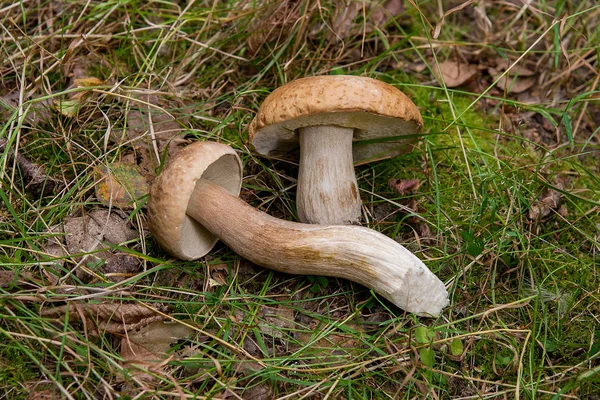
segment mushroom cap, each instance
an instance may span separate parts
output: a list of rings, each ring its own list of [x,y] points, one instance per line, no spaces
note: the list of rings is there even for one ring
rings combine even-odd
[[[374,79],[360,76],[332,75],[301,78],[278,88],[266,98],[249,127],[249,139],[257,152],[263,155],[277,155],[288,152],[298,146],[298,128],[320,125],[335,125],[354,129],[353,142],[380,139],[381,141],[358,143],[353,146],[354,163],[358,164],[388,158],[408,152],[412,149],[412,143],[422,131],[423,121],[419,111],[412,101],[396,87]]]
[[[207,254],[219,239],[199,223],[186,214],[188,202],[194,191],[197,180],[201,178],[209,180],[225,188],[231,195],[238,196],[241,188],[242,174],[242,166],[239,158],[233,149],[226,145],[209,141],[197,142],[184,148],[170,159],[162,173],[156,178],[150,189],[148,205],[149,228],[158,244],[170,254],[180,259],[187,260],[197,259]]]

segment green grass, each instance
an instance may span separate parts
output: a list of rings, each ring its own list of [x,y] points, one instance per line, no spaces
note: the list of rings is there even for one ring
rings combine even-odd
[[[1,7],[0,138],[8,141],[0,156],[0,271],[19,271],[19,278],[0,285],[0,392],[4,398],[37,398],[30,393],[43,392],[58,398],[289,398],[596,399],[600,390],[600,272],[600,184],[599,83],[600,8],[592,1],[492,2],[484,9],[472,5],[446,16],[438,38],[431,37],[442,14],[434,1],[403,2],[403,12],[382,26],[372,27],[374,2],[365,2],[343,38],[337,39],[328,32],[336,25],[337,3],[237,1],[184,3],[135,1],[25,2]],[[296,221],[294,162],[260,158],[247,142],[247,127],[265,97],[283,83],[305,76],[340,73],[371,76],[399,87],[418,105],[425,122],[425,134],[411,154],[357,168],[366,225],[399,241],[423,260],[449,287],[451,304],[437,320],[407,314],[359,285],[341,279],[284,275],[254,266],[220,244],[204,259],[194,262],[175,261],[159,248],[146,229],[145,197],[123,215],[139,235],[121,244],[102,243],[112,253],[124,253],[138,261],[141,271],[118,282],[101,268],[106,260],[80,262],[81,253],[49,254],[50,237],[65,238],[56,230],[66,219],[106,207],[96,198],[97,169],[115,161],[136,162],[150,181],[177,146],[200,140],[220,141],[235,148],[243,161],[245,174],[242,198],[275,217]],[[127,333],[108,333],[92,321],[46,314],[56,306],[102,304],[144,305],[170,320],[191,326],[195,333],[172,343],[165,365],[145,376],[123,357],[122,342]],[[536,84],[522,95],[502,90],[486,69],[499,58],[536,70]],[[457,88],[444,88],[432,73],[442,61],[457,57],[481,67],[477,80]],[[45,173],[61,184],[49,197],[31,193],[11,155],[15,152],[45,167]],[[535,220],[529,216],[550,188],[560,193],[562,206]],[[389,179],[419,179],[417,192],[401,196],[388,186]],[[60,104],[77,94],[86,96],[74,117],[60,112]],[[100,86],[75,88],[73,78],[101,78]],[[171,148],[152,146],[152,130],[174,142]],[[117,322],[128,330],[139,328],[135,314]]]

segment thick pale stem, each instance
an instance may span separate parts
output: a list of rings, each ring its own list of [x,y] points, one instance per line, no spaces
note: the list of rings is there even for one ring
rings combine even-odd
[[[188,205],[187,214],[213,233],[238,254],[256,264],[277,271],[294,274],[330,276],[344,278],[361,284],[372,289],[404,310],[419,314],[438,315],[448,303],[448,295],[442,282],[415,256],[398,243],[384,235],[366,228],[355,226],[328,226],[303,224],[277,219],[255,209],[210,181],[199,179]]]
[[[353,164],[352,147],[353,129],[334,126],[313,126],[299,129],[300,155],[297,194],[297,205],[299,218],[302,222],[318,224],[348,224],[355,223],[359,220],[361,212],[361,202]]]

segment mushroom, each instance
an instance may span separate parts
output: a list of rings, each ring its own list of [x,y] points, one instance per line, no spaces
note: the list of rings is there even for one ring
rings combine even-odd
[[[188,146],[175,155],[152,185],[148,205],[149,228],[155,239],[167,252],[180,259],[195,260],[207,254],[219,239],[241,256],[258,265],[285,273],[328,276],[348,279],[368,287],[404,310],[419,314],[437,316],[448,303],[448,296],[444,284],[414,255],[398,243],[382,234],[367,228],[347,225],[337,226],[313,225],[280,220],[256,209],[239,199],[242,171],[241,163],[235,151],[226,145],[212,142],[198,142]]]
[[[356,223],[361,217],[361,203],[353,165],[388,158],[405,153],[412,149],[411,144],[422,130],[423,120],[417,108],[408,97],[395,87],[380,81],[366,77],[337,75],[333,76],[320,76],[298,79],[278,88],[265,99],[249,128],[249,139],[257,152],[263,155],[279,155],[300,146],[300,155],[297,194],[297,208],[300,221],[318,224],[341,224]]]

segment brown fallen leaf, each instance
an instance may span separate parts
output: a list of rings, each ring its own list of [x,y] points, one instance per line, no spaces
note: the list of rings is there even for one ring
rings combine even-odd
[[[403,0],[389,0],[383,5],[380,3],[376,3],[374,6],[374,10],[371,12],[370,17],[371,22],[376,26],[382,26],[386,24],[390,19],[392,19],[404,11]]]
[[[393,189],[401,195],[411,194],[415,192],[419,189],[421,182],[417,179],[390,179],[388,185]]]
[[[74,80],[75,86],[79,88],[90,87],[99,86],[104,84],[104,81],[98,78],[94,77],[81,77],[79,78],[75,78]],[[81,98],[81,94],[86,92],[81,91],[83,92],[77,92],[76,95]]]
[[[515,76],[507,78],[507,76],[503,76],[498,80],[497,85],[500,89],[505,90],[509,93],[518,94],[526,91],[534,86],[536,79],[532,77],[527,77],[523,78]],[[495,81],[500,75],[499,73],[495,73],[490,70],[490,74],[494,77]]]
[[[363,329],[357,325],[349,323],[345,323],[346,330],[331,332],[324,336],[319,332],[316,321],[308,327],[314,330],[295,330],[294,337],[300,345],[309,345],[305,352],[314,354],[315,358],[320,362],[326,362],[330,365],[341,364],[345,363],[347,359],[354,357],[362,351],[360,337]]]
[[[97,183],[95,186],[96,197],[102,204],[115,206],[122,209],[132,209],[136,207],[140,198],[148,194],[148,185],[145,178],[141,174],[139,168],[135,165],[117,162],[97,168],[96,172],[97,178]]]
[[[228,268],[226,264],[219,264],[215,265],[209,265],[209,273],[210,277],[208,283],[209,287],[221,286],[226,285],[227,281],[228,272]]]
[[[22,271],[6,270],[0,270],[0,288],[5,288],[22,287],[26,285],[29,286],[34,282],[34,277],[30,274]]]
[[[276,338],[282,338],[293,329],[295,324],[294,319],[294,310],[280,306],[276,307],[270,307],[261,305],[256,315],[258,320],[250,323],[257,323],[259,330],[264,334]],[[244,320],[249,314],[237,308],[234,313],[234,320],[245,323],[249,322]]]
[[[283,338],[287,333],[293,329],[295,324],[294,319],[294,311],[291,309],[283,307],[273,307],[261,306],[260,312],[266,322],[263,324],[259,323],[259,328],[261,332],[267,335],[278,338]]]
[[[75,272],[80,279],[88,279],[97,273],[101,272],[105,263],[112,255],[111,251],[106,250],[106,243],[114,245],[120,245],[137,237],[139,233],[131,227],[129,222],[119,212],[114,210],[96,209],[80,217],[66,217],[63,223],[63,229],[65,237],[66,248],[69,254],[92,253],[73,257],[74,261],[78,264],[78,268]],[[97,250],[105,249],[103,252]]]
[[[267,383],[260,383],[260,384],[247,388],[241,393],[243,400],[262,400],[272,398],[273,390],[271,386]]]
[[[111,130],[110,140],[119,145],[124,144],[132,147],[134,153],[127,156],[128,160],[124,156],[122,161],[137,165],[147,181],[151,181],[155,175],[155,170],[160,164],[162,157],[166,154],[168,158],[176,154],[182,147],[191,141],[184,138],[183,133],[189,123],[189,117],[180,111],[185,105],[182,101],[174,100],[168,100],[153,94],[144,93],[140,95],[131,95],[136,98],[127,105],[126,125],[124,130]]]
[[[81,79],[86,79],[97,71],[99,66],[102,66],[114,68],[114,66],[109,66],[108,60],[100,54],[89,53],[82,55],[77,55],[73,57],[66,55],[61,59],[61,63],[63,75],[70,78],[70,86],[74,85],[76,80]]]
[[[29,106],[22,108],[19,112],[28,111],[22,115],[23,124],[27,125],[28,124],[34,126],[40,123],[40,122],[49,120],[51,117],[50,107],[51,109],[52,100],[48,98],[41,100],[37,99],[45,97],[41,94],[35,93],[31,97],[22,99],[20,91],[16,90],[0,97],[0,119],[5,122],[10,120],[12,118],[16,118],[21,102],[29,101]]]
[[[54,101],[53,105],[55,109],[65,116],[71,118],[77,116],[80,110],[89,100],[93,93],[91,89],[89,90],[83,90],[72,92],[65,98],[59,98]],[[74,79],[74,88],[88,88],[101,85],[105,82],[95,77],[81,77],[83,78]]]
[[[550,214],[553,210],[559,210],[562,215],[566,215],[567,211],[565,207],[561,210],[558,208],[561,204],[562,194],[557,190],[565,190],[566,180],[562,179],[558,179],[554,186],[558,189],[549,188],[543,191],[536,202],[531,207],[528,214],[529,219],[533,221],[539,221]]]
[[[189,337],[194,331],[191,327],[179,322],[169,321],[155,321],[134,331],[129,331],[122,337],[121,344],[121,355],[126,365],[136,366],[132,371],[140,380],[151,381],[155,379],[149,372],[160,374],[167,363],[167,354],[172,344],[182,339]]]
[[[498,80],[497,85],[499,88],[513,94],[519,94],[524,92],[533,87],[536,81],[535,72],[525,67],[518,65],[513,65],[512,68],[508,69],[512,63],[507,60],[496,58],[496,67],[488,67],[488,73],[492,76],[494,80]],[[501,77],[502,73],[509,70],[507,74]]]
[[[138,258],[127,253],[116,253],[108,257],[105,261],[105,263],[102,269],[103,274],[112,282],[120,282],[140,272],[140,268],[141,266]]]
[[[519,64],[515,65],[510,61],[505,59],[500,58],[496,58],[495,61],[496,65],[496,69],[502,72],[506,71],[512,64],[509,72],[511,75],[515,75],[523,77],[530,77],[536,75],[536,72],[530,69],[520,65]]]
[[[128,142],[138,151],[144,150],[148,151],[154,147],[152,143],[154,140],[160,154],[168,147],[169,156],[174,155],[178,147],[189,142],[188,141],[177,137],[185,130],[190,117],[175,115],[168,111],[173,109],[182,107],[184,105],[180,103],[174,104],[153,94],[142,94],[137,97],[138,101],[131,104],[130,109],[127,115],[127,123],[124,137],[120,136],[120,132],[115,131],[111,132],[111,137],[117,144]]]
[[[183,338],[187,337],[193,333],[194,329],[187,325],[179,322],[171,321],[155,321],[136,330],[127,332],[127,336],[122,344],[128,345],[134,343],[144,350],[145,354],[152,354],[156,359],[165,357],[172,344]],[[138,354],[132,353],[130,348],[122,348],[122,355],[124,355],[123,351],[129,356],[137,358]],[[125,357],[127,359],[134,359]]]
[[[0,270],[0,288],[5,288],[10,287],[16,285],[18,279],[18,275],[13,271],[6,271],[2,270],[1,272]]]
[[[78,303],[72,302],[66,305],[41,309],[40,316],[44,318],[58,319],[62,321],[67,314],[69,322],[75,322],[85,320],[86,324],[93,324],[88,330],[93,333],[108,333],[119,334],[138,329],[151,323],[157,321],[163,321],[165,317],[152,308],[136,303]]]
[[[439,64],[439,69],[435,66],[433,66],[432,70],[437,79],[444,82],[447,88],[454,88],[463,85],[475,77],[478,72],[478,67],[473,64],[453,60],[449,60]]]
[[[345,4],[339,4],[334,9],[334,16],[331,24],[331,28],[327,33],[326,37],[327,41],[332,42],[342,41],[350,36],[351,36],[355,18],[356,18],[361,10],[365,7],[365,3],[356,1],[350,1],[349,3],[343,2]]]

